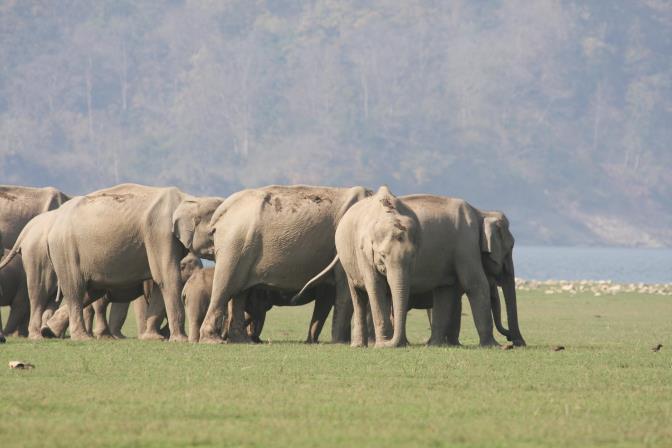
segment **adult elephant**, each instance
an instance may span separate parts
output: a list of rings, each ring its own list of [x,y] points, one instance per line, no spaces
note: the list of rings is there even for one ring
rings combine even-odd
[[[56,209],[69,200],[69,196],[52,187],[38,188],[4,185],[0,185],[0,232],[3,236],[3,248],[11,249],[23,228],[34,217],[45,212]]]
[[[19,259],[22,263],[26,278],[26,286],[30,303],[30,316],[28,326],[28,336],[32,339],[38,339],[42,338],[40,330],[44,319],[48,318],[58,306],[55,301],[58,288],[58,281],[50,259],[47,244],[47,236],[56,219],[59,208],[37,215],[26,224],[13,246],[0,263],[0,272],[3,272]],[[20,254],[19,258],[15,258]]]
[[[258,285],[265,285],[285,291],[297,291],[325,265],[334,257],[334,236],[339,220],[351,206],[371,193],[363,187],[341,188],[301,186],[272,186],[256,189],[243,190],[227,198],[213,215],[210,224],[214,245],[211,258],[216,261],[211,299],[205,318],[200,330],[200,341],[208,343],[223,341],[217,327],[222,320],[230,298],[234,296],[230,334],[231,338],[247,339],[244,328],[244,312],[246,296],[251,288]],[[337,271],[333,276],[323,278],[323,282],[336,284],[334,319],[332,339],[342,341],[349,332],[350,322],[343,317],[341,306],[346,306],[350,303],[344,273]]]
[[[179,297],[182,286],[179,263],[189,251],[201,256],[212,256],[212,246],[208,232],[208,223],[213,213],[222,202],[222,198],[198,198],[187,194],[174,187],[164,188],[130,184],[124,184],[98,191],[71,200],[61,207],[47,238],[50,257],[69,310],[69,321],[72,339],[89,339],[84,326],[82,307],[87,289],[105,290],[131,287],[151,278],[159,285],[165,304],[172,342],[187,340],[184,331],[184,309]]]
[[[518,325],[517,304],[512,253],[514,242],[506,216],[500,212],[481,211],[462,199],[431,195],[409,195],[400,199],[414,211],[419,220],[423,239],[417,259],[411,289],[413,294],[431,291],[433,296],[432,323],[432,332],[429,345],[458,344],[461,316],[461,296],[466,293],[469,300],[481,345],[496,345],[493,335],[493,315],[500,328],[499,301],[495,284],[503,287],[506,304],[509,329],[499,328],[502,333],[516,345],[525,345]]]
[[[214,278],[215,268],[205,268],[194,273],[185,284],[182,293],[182,298],[184,303],[189,324],[189,342],[199,342],[200,328],[207,312],[209,306]],[[245,305],[245,318],[244,327],[248,336],[256,343],[262,342],[260,336],[265,322],[266,314],[273,306],[291,306],[290,300],[292,295],[276,289],[271,289],[260,286],[254,286],[249,292]],[[305,302],[315,300],[313,314],[309,325],[306,343],[317,343],[322,328],[334,303],[333,302],[334,293],[332,285],[322,284],[312,294],[306,293],[311,299]],[[231,308],[226,319],[217,324],[223,327],[224,338],[228,338],[228,330],[232,322],[231,318],[233,313]]]
[[[459,336],[461,313],[461,295],[467,293],[481,346],[498,345],[493,335],[493,312],[496,320],[500,321],[497,290],[492,286],[498,284],[503,287],[508,317],[509,329],[500,329],[516,345],[525,345],[518,325],[517,306],[512,250],[514,242],[506,216],[499,212],[482,212],[461,199],[434,195],[412,195],[399,198],[416,216],[420,225],[421,241],[411,279],[410,289],[411,297],[417,297],[419,302],[428,295],[432,294],[432,331],[428,345],[459,344]]]

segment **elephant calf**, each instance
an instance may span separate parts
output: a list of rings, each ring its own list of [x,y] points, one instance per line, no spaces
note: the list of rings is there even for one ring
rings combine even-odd
[[[183,290],[182,295],[189,323],[189,341],[198,342],[200,334],[200,328],[208,310],[214,278],[214,268],[205,268],[195,272],[187,282]],[[251,340],[256,343],[262,342],[260,337],[265,321],[266,313],[274,306],[291,306],[290,300],[292,295],[278,290],[258,286],[252,288],[246,301],[244,312],[245,318],[244,327]],[[307,339],[308,343],[317,342],[321,329],[332,307],[332,303],[325,301],[315,301],[315,306]],[[224,317],[217,325],[221,332],[223,337],[227,339],[231,322],[233,301],[230,300],[228,313]],[[315,291],[329,297],[329,292]],[[330,285],[322,285],[319,287],[327,287]]]

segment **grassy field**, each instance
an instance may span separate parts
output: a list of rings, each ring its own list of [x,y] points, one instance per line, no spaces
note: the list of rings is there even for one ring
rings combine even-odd
[[[424,312],[411,312],[408,337],[415,345],[401,350],[356,349],[330,344],[302,345],[311,307],[274,309],[269,315],[263,336],[268,344],[210,346],[129,340],[85,342],[55,341],[34,342],[12,338],[0,350],[0,446],[294,446],[530,446],[672,446],[672,297],[631,294],[603,297],[558,295],[546,296],[528,291],[520,295],[521,328],[530,347],[515,350],[477,349],[471,316],[463,317],[463,348],[427,348],[421,344],[429,333]],[[11,371],[6,363],[17,358],[37,365],[33,371]],[[661,342],[664,346],[659,353],[651,352],[650,347]],[[130,318],[125,331],[132,336],[134,323]],[[567,350],[554,352],[549,347],[563,344]]]

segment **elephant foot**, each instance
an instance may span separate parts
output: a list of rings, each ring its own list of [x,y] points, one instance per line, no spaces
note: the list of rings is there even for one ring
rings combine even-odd
[[[378,341],[376,344],[376,348],[402,348],[408,346],[409,344],[408,339],[404,338],[397,343],[393,341],[384,341],[379,343]]]
[[[431,338],[427,340],[426,345],[428,346],[437,347],[446,345],[446,343],[445,339],[441,338],[440,339],[436,338]]]
[[[42,333],[42,327],[39,332],[35,333],[29,333],[28,339],[29,338],[31,340],[35,340],[35,341],[44,339],[44,337]]]
[[[353,340],[350,345],[351,347],[356,348],[363,348],[367,347],[367,341],[363,340]]]
[[[114,339],[114,338],[111,333],[99,333],[101,334],[96,334],[94,335],[96,339],[101,340],[110,340]]]
[[[486,340],[480,342],[480,347],[489,348],[499,348],[500,344],[493,338]]]
[[[164,325],[159,331],[159,335],[160,334],[165,338],[169,338],[170,336],[170,330],[168,325]]]
[[[0,343],[5,343],[6,341],[6,339],[4,335],[0,334]]]
[[[57,336],[49,327],[45,325],[40,330],[40,334],[38,335],[30,335],[30,339],[38,340],[44,338],[49,339],[58,338],[58,334]]]
[[[224,344],[225,341],[220,337],[216,336],[211,336],[207,337],[201,336],[198,342],[202,344]]]
[[[526,343],[522,337],[518,338],[515,338],[511,341],[514,346],[519,347],[525,347],[526,345]]]
[[[76,341],[88,341],[93,339],[93,337],[89,334],[85,332],[75,332],[70,334],[72,335],[70,336],[71,340]]]
[[[187,336],[183,334],[174,334],[176,335],[171,335],[169,339],[169,342],[187,342],[188,340]]]
[[[265,342],[262,340],[257,336],[255,335],[251,337],[252,342],[256,344],[262,344]]]
[[[114,339],[119,339],[117,340],[123,339],[127,339],[127,337],[120,332],[116,333],[113,333],[112,335]]]
[[[159,333],[154,331],[147,331],[138,337],[141,340],[150,341],[163,340],[166,338],[165,337]]]
[[[453,347],[460,347],[463,345],[458,341],[460,340],[448,340],[447,343],[448,346]]]

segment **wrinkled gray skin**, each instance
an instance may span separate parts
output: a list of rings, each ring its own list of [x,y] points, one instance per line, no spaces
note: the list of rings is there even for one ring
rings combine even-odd
[[[493,336],[493,313],[496,320],[501,321],[499,314],[499,298],[494,299],[497,290],[490,287],[496,282],[503,286],[508,314],[509,330],[499,329],[517,345],[525,345],[518,326],[512,251],[514,241],[508,227],[508,219],[500,212],[481,212],[462,199],[429,195],[413,195],[400,198],[417,216],[421,226],[422,240],[413,275],[411,294],[433,293],[432,334],[428,343],[432,345],[448,344],[459,344],[459,336],[461,313],[461,295],[467,293],[481,346],[498,345]]]
[[[28,336],[28,323],[30,312],[30,306],[26,283],[26,278],[20,254],[14,258],[5,268],[0,271],[0,306],[10,306],[10,313],[4,329],[0,328],[0,340],[4,338],[3,333],[7,335],[15,335],[24,337]],[[9,254],[9,250],[0,248],[2,258]]]
[[[339,220],[352,205],[367,196],[367,190],[361,187],[337,188],[302,186],[270,186],[264,188],[244,190],[227,198],[215,212],[210,222],[214,245],[208,258],[216,260],[212,293],[209,307],[200,330],[200,341],[208,343],[223,342],[217,327],[226,312],[229,299],[234,296],[229,338],[233,341],[249,339],[244,328],[244,309],[248,292],[253,286],[264,285],[287,292],[298,290],[335,256],[334,236]],[[321,280],[325,283],[336,284],[336,291],[332,340],[342,342],[349,333],[349,321],[342,312],[350,303],[344,273],[337,271]]]
[[[190,342],[198,342],[200,328],[207,312],[210,300],[214,276],[214,268],[205,268],[195,273],[186,283],[182,293],[189,325],[188,333]],[[245,326],[247,334],[253,342],[258,343],[262,342],[260,337],[265,321],[266,313],[274,306],[290,306],[291,294],[258,286],[250,289],[245,306]],[[317,297],[306,340],[307,343],[317,343],[321,330],[333,305],[328,299],[334,296],[333,291],[328,291],[334,286],[324,284],[319,286],[320,290],[312,291],[313,295]],[[225,321],[217,324],[223,328],[224,339],[228,336],[228,327],[232,324],[229,318],[233,312],[229,312]],[[305,294],[310,295],[311,291]]]
[[[384,185],[376,194],[352,206],[339,222],[335,237],[337,255],[326,269],[304,287],[311,287],[316,279],[340,263],[346,273],[354,309],[352,347],[366,346],[368,342],[367,327],[367,295],[373,321],[377,347],[397,347],[406,345],[405,326],[414,265],[421,239],[418,221],[414,213],[393,195]],[[386,339],[390,331],[388,287],[391,295],[394,314],[394,328],[391,340]]]
[[[58,287],[56,275],[50,260],[47,245],[47,236],[55,220],[60,209],[55,209],[41,214],[30,220],[23,229],[11,250],[0,263],[0,272],[10,265],[19,254],[26,277],[26,283],[30,305],[30,317],[28,327],[28,336],[32,339],[41,339],[42,337],[40,329],[44,320],[48,319],[58,305],[55,301]]]
[[[499,212],[482,212],[460,199],[428,195],[414,195],[398,198],[415,213],[420,224],[421,242],[412,277],[410,307],[432,308],[432,334],[428,343],[432,345],[448,344],[459,345],[459,335],[461,319],[461,295],[467,293],[482,346],[497,345],[493,335],[493,314],[500,332],[516,345],[526,345],[518,327],[517,307],[512,250],[514,242],[506,216]],[[501,286],[504,290],[509,326],[508,330],[502,327],[498,293],[495,285]],[[431,297],[431,306],[427,304]]]
[[[188,195],[176,188],[161,188],[132,184],[124,184],[72,199],[62,206],[47,238],[50,257],[68,308],[71,339],[79,340],[90,339],[84,324],[83,305],[87,290],[115,290],[133,287],[148,279],[153,279],[160,287],[167,313],[171,341],[186,341],[184,330],[184,309],[180,297],[182,286],[179,267],[180,261],[189,250],[198,255],[213,256],[208,233],[208,223],[212,214],[221,202],[221,198],[199,198]],[[142,338],[161,338],[160,334],[151,332],[150,320],[159,314],[150,306],[147,330]],[[205,254],[197,252],[204,247]]]
[[[3,236],[2,244],[4,248],[11,249],[23,228],[34,217],[47,211],[57,209],[62,204],[70,199],[67,195],[51,187],[39,188],[24,187],[7,185],[0,185],[0,232]]]
[[[121,331],[127,316],[130,303],[118,302],[113,302],[110,306],[109,329],[110,333],[114,338],[119,339],[125,338]],[[195,255],[189,252],[180,262],[180,274],[181,280],[186,286],[186,283],[193,273],[203,268],[202,261]],[[134,308],[134,312],[136,317],[137,331],[137,335],[142,335],[146,329],[146,320],[148,301],[144,295],[132,301]],[[160,334],[167,336],[170,334],[166,326],[160,330]],[[100,314],[105,317],[105,311],[100,312],[96,311],[96,315]],[[152,291],[148,297],[151,301]],[[160,293],[157,288],[157,293]]]

